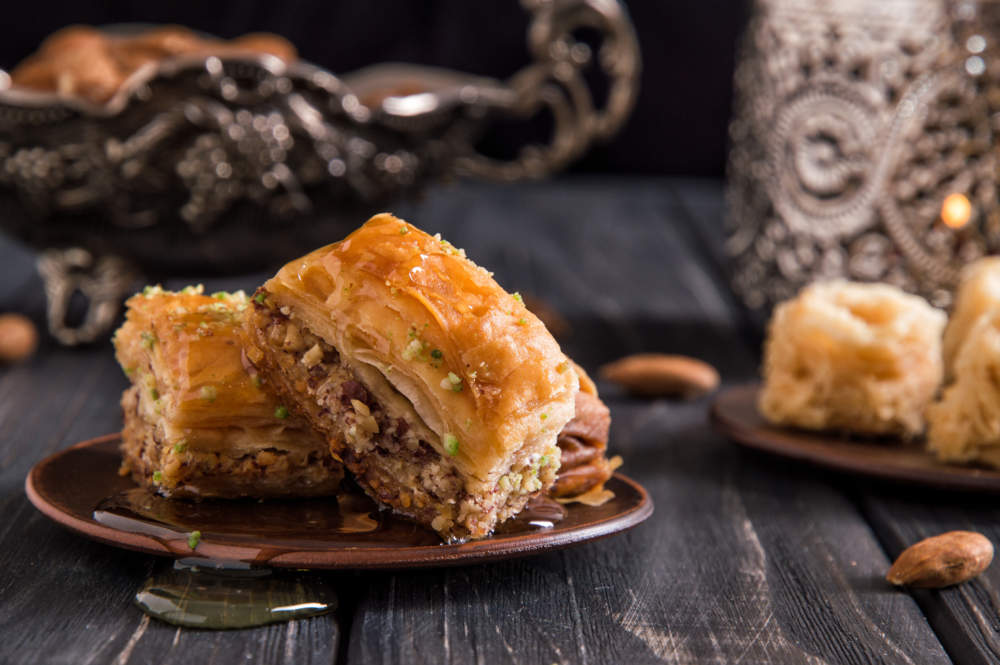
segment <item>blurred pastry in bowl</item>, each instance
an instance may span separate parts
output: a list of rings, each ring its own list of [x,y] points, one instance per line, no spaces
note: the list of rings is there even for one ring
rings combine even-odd
[[[759,399],[760,412],[772,423],[814,430],[841,430],[867,435],[915,437],[924,431],[924,410],[934,397],[942,380],[941,337],[947,316],[921,298],[889,285],[832,281],[808,286],[795,298],[778,305],[769,324],[764,352],[764,386]]]
[[[11,83],[16,88],[58,93],[63,96],[80,98],[96,104],[103,104],[113,97],[127,79],[144,65],[183,55],[204,56],[221,56],[269,54],[288,62],[298,59],[293,45],[279,36],[266,33],[253,33],[229,41],[202,36],[182,26],[163,26],[132,34],[117,34],[86,26],[70,26],[50,35],[35,52],[11,70]]]
[[[933,404],[927,409],[928,430],[927,441],[928,449],[936,454],[940,460],[947,462],[982,462],[1000,469],[1000,310],[993,311],[979,316],[965,334],[953,362],[953,381],[945,390],[940,401]]]
[[[299,409],[331,443],[331,449],[369,495],[395,512],[426,525],[450,541],[487,537],[498,524],[521,511],[529,499],[553,486],[560,463],[559,434],[574,415],[579,376],[552,336],[516,295],[503,291],[489,272],[470,261],[462,250],[389,214],[376,215],[347,238],[288,263],[256,292],[246,319],[248,357],[283,400]]]
[[[176,293],[149,287],[127,301],[127,319],[113,338],[117,359],[133,385],[123,393],[122,473],[166,496],[182,498],[312,496],[334,494],[343,475],[343,466],[329,455],[327,442],[267,391],[251,365],[245,361],[240,335],[248,298],[241,292],[204,295],[198,286]]]
[[[943,348],[946,375],[950,377],[954,376],[954,369],[961,347],[980,317],[1000,307],[1000,257],[986,257],[966,266],[962,272],[960,284],[956,292],[954,307],[944,333]]]

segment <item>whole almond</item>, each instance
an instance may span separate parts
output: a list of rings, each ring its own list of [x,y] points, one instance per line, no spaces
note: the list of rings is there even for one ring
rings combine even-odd
[[[928,588],[939,588],[964,582],[982,573],[991,563],[994,550],[991,541],[980,533],[965,531],[952,531],[920,541],[902,552],[889,570],[886,578],[891,584]]]
[[[620,385],[633,394],[649,397],[668,396],[677,396],[692,398],[706,394],[718,387],[720,379],[717,371],[709,364],[694,358],[678,355],[654,354],[638,354],[625,357],[600,368],[600,375],[604,378]]]
[[[0,362],[11,363],[22,361],[32,355],[37,347],[38,341],[37,329],[31,320],[21,314],[10,313],[0,315]]]

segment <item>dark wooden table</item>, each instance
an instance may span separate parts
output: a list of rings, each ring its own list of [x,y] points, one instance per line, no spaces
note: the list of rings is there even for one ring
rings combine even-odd
[[[998,497],[939,492],[840,475],[741,449],[708,429],[708,402],[639,401],[600,385],[613,413],[612,449],[625,458],[624,470],[647,486],[657,507],[649,522],[614,538],[532,558],[471,567],[396,573],[317,573],[341,590],[337,614],[256,629],[224,632],[182,630],[149,619],[131,604],[137,585],[164,561],[90,542],[49,522],[28,503],[22,488],[26,472],[37,460],[74,442],[119,429],[118,397],[126,383],[106,344],[71,351],[46,345],[30,363],[0,371],[0,663],[558,663],[988,663],[1000,660],[1000,565],[957,589],[911,593],[894,589],[882,580],[890,562],[907,543],[952,528],[979,530],[1000,543]],[[424,202],[400,208],[410,220],[455,242],[510,289],[537,295],[560,310],[573,325],[563,347],[589,369],[633,351],[659,351],[694,355],[715,364],[728,384],[755,377],[759,347],[726,286],[722,264],[722,189],[718,182],[595,178],[513,187],[463,185],[433,192]],[[40,319],[43,305],[30,254],[7,243],[0,248],[0,309],[25,311]],[[262,276],[212,281],[211,288],[253,287]]]

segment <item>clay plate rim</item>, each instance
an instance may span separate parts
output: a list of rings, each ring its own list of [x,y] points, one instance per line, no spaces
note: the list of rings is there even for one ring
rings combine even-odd
[[[601,539],[633,528],[648,518],[653,513],[653,503],[644,487],[626,476],[616,473],[608,485],[631,489],[636,495],[636,500],[621,512],[567,529],[554,528],[530,533],[495,537],[463,544],[402,547],[338,547],[285,551],[267,560],[267,565],[278,567],[323,569],[395,569],[452,566],[514,558],[563,548],[579,543]],[[262,550],[268,549],[266,540],[243,546],[213,540],[204,536],[194,553],[184,538],[159,540],[143,534],[118,530],[92,520],[80,518],[73,510],[46,495],[39,480],[46,468],[70,450],[106,445],[118,441],[121,435],[115,433],[83,441],[47,457],[33,466],[25,480],[25,491],[32,504],[48,518],[73,531],[105,544],[155,555],[179,558],[196,556],[214,559],[253,561]],[[571,511],[580,504],[572,504],[566,507]]]
[[[757,382],[725,389],[718,394],[711,407],[710,420],[714,428],[740,445],[836,470],[944,489],[1000,493],[1000,471],[984,468],[956,466],[942,463],[918,444],[908,444],[892,439],[865,439],[838,434],[806,431],[772,425],[765,421],[757,409],[757,399],[761,386]]]

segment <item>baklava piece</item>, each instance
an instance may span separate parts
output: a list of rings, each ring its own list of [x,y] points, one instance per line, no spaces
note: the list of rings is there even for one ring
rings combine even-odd
[[[963,270],[959,287],[956,293],[954,307],[944,334],[943,343],[943,350],[946,374],[950,377],[954,376],[954,368],[962,345],[973,327],[981,316],[994,310],[1000,305],[1000,257],[988,257],[972,263]]]
[[[190,287],[179,293],[166,292],[156,286],[127,300],[127,320],[113,337],[117,358],[133,385],[123,393],[122,474],[131,474],[135,481],[169,497],[263,497],[328,495],[335,492],[343,475],[343,467],[329,455],[327,442],[270,395],[243,356],[240,336],[248,298],[241,292],[204,295],[199,287]]]
[[[974,325],[969,329],[954,361],[953,382],[945,390],[941,400],[927,408],[928,433],[928,448],[937,454],[938,458],[947,462],[967,462],[978,461],[1000,468],[1000,310],[979,317]]]
[[[256,292],[247,318],[248,356],[271,386],[331,442],[331,449],[370,496],[395,512],[426,525],[451,541],[488,536],[497,524],[518,513],[532,496],[551,487],[561,463],[557,435],[573,416],[579,377],[543,324],[526,309],[518,295],[505,292],[487,271],[467,260],[463,251],[390,215],[377,215],[344,240],[289,263]]]
[[[839,430],[868,435],[897,435],[909,439],[924,431],[923,411],[933,398],[942,380],[941,335],[947,317],[921,298],[884,284],[864,284],[835,281],[810,285],[795,298],[778,306],[771,320],[765,345],[763,373],[765,383],[758,403],[762,414],[772,423],[816,430]]]

